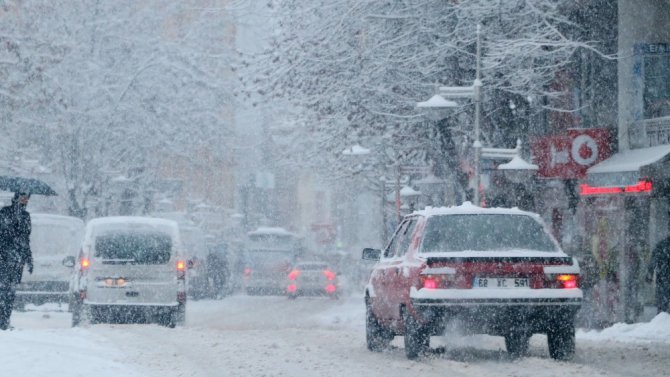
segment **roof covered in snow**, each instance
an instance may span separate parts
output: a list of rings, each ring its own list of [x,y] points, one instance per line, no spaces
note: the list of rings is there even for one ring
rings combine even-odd
[[[667,156],[670,152],[670,145],[661,145],[652,147],[628,150],[619,152],[607,159],[593,166],[586,171],[590,174],[624,172],[632,172],[639,171],[641,167],[655,163]]]
[[[248,235],[261,235],[265,234],[280,235],[289,235],[296,236],[296,234],[292,233],[281,227],[260,227],[256,229],[256,230],[248,232]]]
[[[485,208],[477,206],[469,202],[465,202],[459,206],[445,207],[427,207],[422,210],[418,210],[413,213],[415,214],[427,217],[441,215],[475,214],[501,214],[524,215],[530,215],[539,218],[538,214],[521,210],[515,207],[513,208]]]

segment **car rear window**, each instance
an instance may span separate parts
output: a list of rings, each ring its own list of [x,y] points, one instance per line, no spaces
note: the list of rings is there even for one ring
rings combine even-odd
[[[440,252],[483,251],[529,250],[536,251],[558,251],[557,247],[546,232],[542,224],[531,217],[526,215],[486,214],[451,215],[437,216],[429,218],[423,239],[421,249],[423,253]]]
[[[115,233],[97,236],[95,242],[95,257],[106,259],[126,260],[140,264],[164,264],[169,261],[172,247],[172,240],[169,235],[162,233],[137,233],[129,232],[127,233]]]
[[[311,271],[322,271],[328,269],[328,265],[326,264],[316,263],[312,263],[310,264],[300,264],[296,265],[296,268],[300,270]]]

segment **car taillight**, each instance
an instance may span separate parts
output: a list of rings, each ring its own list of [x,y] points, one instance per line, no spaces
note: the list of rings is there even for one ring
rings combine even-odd
[[[87,258],[82,258],[80,261],[81,269],[84,270],[88,269],[90,266],[90,260]]]
[[[298,270],[292,270],[288,275],[288,279],[292,281],[295,281],[299,275],[300,273],[300,271]]]
[[[297,286],[294,284],[289,284],[287,287],[287,292],[290,293],[295,293],[297,290]]]
[[[573,274],[561,274],[556,277],[556,280],[561,284],[561,288],[568,289],[574,288],[578,288],[578,276]]]
[[[579,278],[577,274],[554,274],[546,276],[546,288],[565,289],[570,289],[579,288]]]
[[[449,274],[441,274],[437,275],[420,275],[421,288],[432,289],[448,288],[452,286],[455,280],[455,275]]]
[[[336,290],[337,289],[335,285],[333,284],[328,284],[326,287],[326,292],[330,294],[334,293]]]
[[[177,277],[181,279],[184,279],[187,266],[186,267],[186,262],[182,260],[178,260],[176,263]]]
[[[335,279],[336,274],[333,272],[329,270],[324,270],[324,272],[323,272],[327,279],[327,280],[331,281]]]

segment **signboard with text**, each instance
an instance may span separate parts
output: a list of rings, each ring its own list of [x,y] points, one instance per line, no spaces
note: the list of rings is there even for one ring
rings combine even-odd
[[[609,157],[611,153],[610,146],[610,134],[608,129],[595,128],[593,129],[569,129],[567,135],[540,137],[531,141],[531,147],[534,158],[534,163],[538,165],[538,176],[548,178],[576,179],[585,178],[587,169]]]

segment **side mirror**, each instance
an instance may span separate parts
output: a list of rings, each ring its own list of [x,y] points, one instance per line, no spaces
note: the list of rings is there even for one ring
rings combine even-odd
[[[381,250],[379,249],[368,248],[364,248],[362,252],[362,259],[364,260],[368,260],[379,261],[380,259],[381,254]]]
[[[62,265],[69,268],[73,268],[76,264],[76,258],[73,256],[66,256],[62,261]]]

